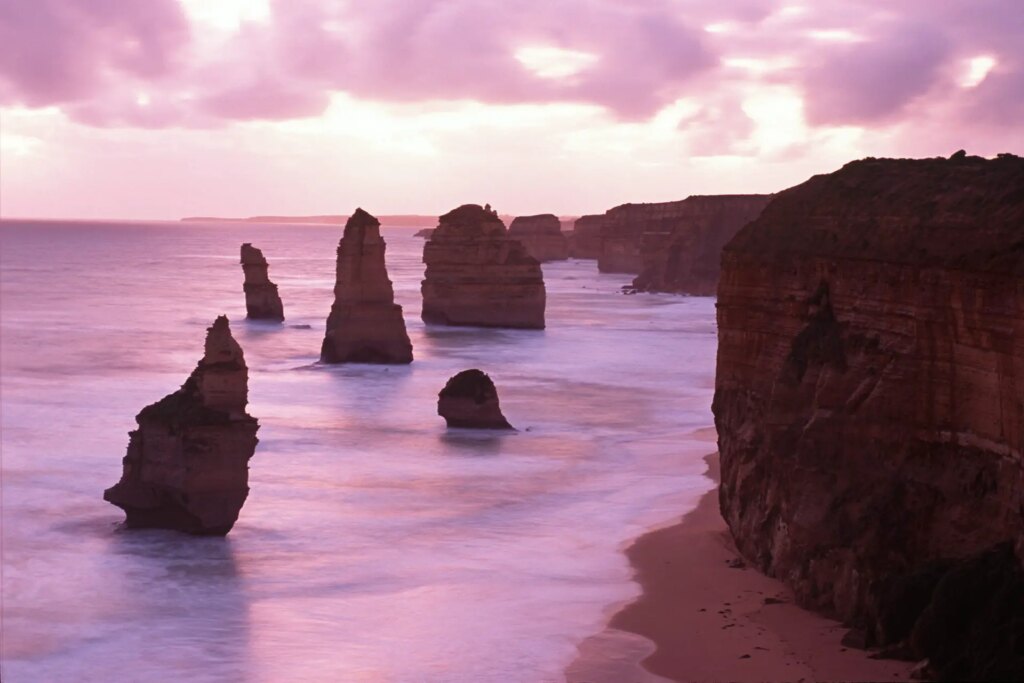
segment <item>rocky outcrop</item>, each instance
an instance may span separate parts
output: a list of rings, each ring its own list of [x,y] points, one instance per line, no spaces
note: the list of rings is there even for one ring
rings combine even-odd
[[[278,291],[277,285],[270,281],[268,275],[268,264],[260,249],[253,247],[249,242],[241,245],[241,263],[244,274],[244,282],[243,287],[246,299],[247,317],[252,319],[279,321],[284,321],[283,306]]]
[[[746,224],[758,217],[770,199],[770,195],[720,195],[716,196],[692,196],[680,203],[678,216],[658,226],[668,232],[645,232],[641,244],[642,270],[632,284],[635,291],[668,292],[712,297],[716,291],[720,267],[721,252],[725,244]]]
[[[586,215],[576,219],[569,241],[570,245],[570,257],[580,259],[599,259],[601,252],[601,233],[606,221],[605,215]]]
[[[434,230],[433,228],[425,228],[418,231],[413,235],[416,237],[425,238],[429,238],[433,234]]]
[[[642,247],[645,234],[651,233],[670,234],[676,222],[681,218],[686,216],[689,210],[684,204],[685,200],[660,203],[625,204],[606,211],[604,224],[601,230],[601,250],[598,260],[599,272],[639,274],[643,267]]]
[[[232,527],[248,495],[248,464],[257,444],[258,421],[247,413],[247,370],[242,350],[231,335],[227,317],[220,316],[207,331],[204,356],[180,389],[142,410],[136,417],[138,428],[131,432],[120,481],[104,492],[104,499],[125,510],[128,528],[163,528],[203,535],[225,535]]]
[[[327,321],[325,338],[322,346],[321,360],[326,363],[360,363],[403,364],[413,362],[412,347],[405,325],[401,306],[394,303],[393,287],[386,270],[385,257],[386,244],[380,234],[380,222],[359,207],[347,221],[337,251],[335,300]]]
[[[488,429],[513,429],[501,412],[496,387],[488,375],[477,369],[470,369],[461,372],[450,378],[439,394],[438,407],[438,414],[445,418],[448,427]]]
[[[543,214],[531,216],[521,216],[514,219],[508,229],[509,236],[521,242],[529,254],[540,262],[544,262],[569,259],[569,252],[568,243],[561,230],[561,224],[557,216],[550,214]]]
[[[438,227],[424,247],[425,277],[422,284],[423,305],[422,318],[426,323],[463,326],[522,328],[543,328],[546,296],[540,264],[526,250],[520,242],[509,237],[503,223],[494,212],[476,205],[464,205],[440,217]]]
[[[827,612],[865,631],[869,644],[902,643],[912,656],[929,659],[932,674],[943,679],[1024,679],[1024,517],[1024,160],[1007,154],[991,161],[958,153],[949,159],[903,160],[865,159],[781,193],[725,247],[718,296],[719,347],[714,408],[722,464],[721,509],[741,552],[757,567],[788,582],[802,604]]]

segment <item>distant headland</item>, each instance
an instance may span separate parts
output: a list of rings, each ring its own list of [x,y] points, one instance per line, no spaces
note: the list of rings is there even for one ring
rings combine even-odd
[[[199,216],[180,218],[181,222],[191,222],[210,223],[217,222],[240,223],[322,224],[345,224],[349,217],[348,215],[278,216],[267,215],[238,218]],[[386,215],[378,217],[382,224],[394,226],[401,226],[420,227],[437,224],[437,216],[417,215]]]

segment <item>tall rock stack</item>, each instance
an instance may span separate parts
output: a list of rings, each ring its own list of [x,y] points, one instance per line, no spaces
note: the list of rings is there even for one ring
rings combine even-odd
[[[580,259],[599,259],[601,252],[602,231],[606,222],[606,215],[601,214],[597,215],[583,215],[574,222],[570,240],[570,257]]]
[[[253,247],[249,242],[241,245],[241,263],[244,274],[244,282],[243,287],[246,299],[247,317],[251,319],[279,321],[284,321],[283,306],[278,291],[277,285],[270,281],[268,274],[268,264],[260,249]]]
[[[758,217],[770,199],[771,195],[721,195],[717,196],[692,196],[680,202],[678,214],[667,222],[668,232],[647,232],[641,243],[642,270],[632,284],[636,291],[668,292],[712,297],[716,292],[720,268],[721,253],[724,246],[742,227]]]
[[[380,233],[380,222],[359,207],[348,220],[337,250],[335,300],[327,321],[325,338],[322,346],[321,359],[327,363],[359,363],[405,364],[413,361],[412,346],[405,326],[401,306],[395,304],[393,288],[386,269],[385,256],[386,244]]]
[[[190,376],[179,390],[144,408],[136,417],[138,428],[131,432],[120,481],[104,492],[104,499],[124,510],[128,528],[164,528],[202,535],[224,535],[231,529],[248,495],[248,464],[257,444],[258,421],[247,413],[247,370],[242,350],[232,336],[227,318],[221,315],[207,331],[204,356]]]
[[[464,205],[440,217],[438,226],[424,247],[425,277],[422,284],[423,303],[422,318],[426,323],[461,326],[543,329],[546,295],[540,264],[529,254],[520,242],[509,237],[503,223],[494,212],[476,205]]]
[[[540,262],[544,262],[568,259],[569,255],[568,243],[561,230],[561,224],[557,216],[550,214],[516,217],[509,226],[508,235],[512,238],[521,242],[529,254]]]
[[[762,570],[788,582],[801,602],[865,630],[869,644],[903,643],[913,656],[928,659],[932,674],[942,680],[1024,680],[1024,468],[1024,159],[1010,155],[988,160],[959,153],[948,159],[903,160],[865,159],[782,192],[725,247],[718,297],[719,344],[714,411],[721,455],[721,509],[742,554]]]

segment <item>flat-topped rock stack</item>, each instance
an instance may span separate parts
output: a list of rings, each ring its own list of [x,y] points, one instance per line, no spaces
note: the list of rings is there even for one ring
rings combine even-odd
[[[207,331],[204,356],[180,389],[142,410],[136,417],[138,428],[131,432],[120,481],[104,492],[104,499],[124,510],[128,528],[165,528],[201,535],[225,535],[232,527],[248,495],[248,464],[257,444],[258,421],[247,413],[247,369],[242,350],[231,334],[227,318],[221,315]]]
[[[422,283],[423,306],[422,319],[427,323],[444,325],[543,329],[546,295],[541,267],[520,242],[509,237],[503,223],[494,212],[477,205],[462,206],[440,217],[438,226],[424,246],[425,278]]]
[[[771,198],[771,195],[728,195],[704,196],[694,195],[681,202],[674,217],[666,221],[669,232],[646,232],[641,243],[642,270],[632,283],[635,291],[668,292],[712,297],[717,290],[722,248],[745,225],[758,217]]]
[[[570,257],[579,259],[598,259],[601,253],[602,233],[603,228],[606,223],[606,218],[604,214],[596,215],[583,215],[574,222],[572,231],[569,237]]]
[[[277,285],[270,281],[268,274],[268,264],[260,249],[253,247],[249,242],[241,245],[240,255],[244,276],[243,288],[246,299],[247,318],[257,320],[284,321],[283,305],[279,295]]]
[[[385,258],[386,244],[380,233],[380,224],[377,219],[359,207],[347,221],[337,251],[335,298],[327,321],[325,338],[322,345],[321,360],[326,363],[358,363],[403,364],[413,362],[412,346],[405,325],[401,306],[394,303],[393,287],[387,273]]]
[[[557,216],[553,214],[542,214],[531,216],[519,216],[514,219],[508,229],[509,237],[519,240],[526,249],[528,253],[540,262],[545,262],[559,260],[565,260],[569,258],[569,251],[568,242],[561,230],[561,224]]]
[[[912,658],[925,659],[936,680],[1024,680],[1024,462],[1024,159],[1010,155],[988,160],[959,153],[948,159],[865,159],[780,193],[724,249],[718,295],[719,342],[714,412],[721,456],[720,508],[741,553],[758,568],[787,582],[801,604],[818,609],[865,631],[868,644],[899,644]]]

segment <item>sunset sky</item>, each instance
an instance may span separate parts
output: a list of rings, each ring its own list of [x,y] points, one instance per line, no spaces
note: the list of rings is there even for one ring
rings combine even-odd
[[[0,214],[5,217],[174,218],[193,214],[220,215],[346,213],[359,204],[374,213],[438,213],[465,202],[490,202],[502,213],[595,213],[627,201],[666,201],[695,193],[773,192],[862,156],[947,156],[961,147],[980,155],[1024,151],[1024,0],[180,0],[0,0]]]

